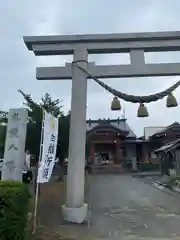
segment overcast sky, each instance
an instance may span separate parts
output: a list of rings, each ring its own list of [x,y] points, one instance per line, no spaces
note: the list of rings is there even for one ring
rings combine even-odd
[[[180,0],[107,0],[22,0],[8,0],[0,2],[0,14],[1,18],[0,25],[0,77],[1,81],[0,96],[0,109],[6,110],[10,108],[18,107],[22,106],[23,98],[17,93],[17,89],[21,88],[24,92],[31,93],[33,98],[38,101],[45,92],[49,93],[55,98],[63,99],[64,111],[70,110],[71,86],[71,81],[37,81],[35,77],[35,66],[55,66],[62,65],[67,61],[71,61],[71,56],[51,57],[36,57],[26,49],[22,39],[24,35],[69,34],[108,33],[160,31],[176,31],[180,30],[179,24],[180,20],[180,13],[179,15],[180,4]],[[147,106],[150,114],[149,118],[143,119],[136,118],[138,105],[120,101],[122,105],[126,110],[126,115],[129,124],[138,135],[142,135],[144,127],[151,126],[164,126],[180,120],[180,108],[168,109],[165,106],[165,99]],[[153,93],[164,89],[176,82],[180,77],[163,77],[161,78],[139,78],[104,80],[107,83],[118,90],[135,95],[144,95]],[[105,91],[92,80],[88,80],[88,101],[87,118],[95,119],[100,118],[114,118],[122,116],[122,112],[112,112],[110,109],[112,95]],[[89,56],[90,60],[94,61],[98,64],[120,64],[130,61],[127,55],[103,55],[95,56]],[[146,54],[146,62],[180,62],[180,52],[172,53],[160,54]],[[175,92],[176,98],[180,93],[180,88]]]

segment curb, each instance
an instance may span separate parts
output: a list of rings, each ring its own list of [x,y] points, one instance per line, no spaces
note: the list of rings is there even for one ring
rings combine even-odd
[[[151,185],[155,188],[161,191],[174,197],[180,197],[180,189],[175,188],[175,187],[172,188],[161,185],[156,182],[152,182],[152,183]]]
[[[155,176],[159,176],[162,174],[159,172],[142,172],[140,173],[134,173],[130,174],[134,177],[138,177],[140,178],[147,177]]]

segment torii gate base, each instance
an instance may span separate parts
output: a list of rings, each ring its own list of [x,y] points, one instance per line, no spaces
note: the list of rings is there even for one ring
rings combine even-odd
[[[142,77],[155,76],[161,76],[180,75],[180,63],[154,64],[146,64],[144,58],[144,52],[167,51],[176,51],[180,50],[180,32],[159,32],[155,33],[144,33],[122,34],[79,35],[59,36],[49,36],[23,37],[27,47],[37,55],[68,55],[70,54],[74,56],[73,61],[86,60],[77,64],[89,72],[92,76],[100,78]],[[82,223],[86,218],[88,209],[88,205],[84,203],[84,178],[85,156],[86,126],[86,114],[87,78],[86,74],[72,64],[66,64],[66,67],[41,67],[36,69],[37,79],[43,80],[56,79],[72,79],[71,121],[70,129],[68,174],[67,181],[66,202],[62,209],[65,220],[77,223]],[[117,65],[97,66],[93,63],[85,63],[88,59],[88,53],[92,54],[111,53],[130,53],[131,64],[127,65]]]

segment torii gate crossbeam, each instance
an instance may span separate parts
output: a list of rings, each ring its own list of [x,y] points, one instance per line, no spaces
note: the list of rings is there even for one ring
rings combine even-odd
[[[73,55],[73,62],[81,60],[85,62],[77,62],[79,66],[89,72],[92,76],[100,78],[144,77],[153,76],[165,76],[180,75],[180,63],[175,63],[145,64],[144,52],[153,52],[176,51],[180,51],[180,32],[155,32],[145,33],[119,34],[81,35],[49,36],[38,36],[24,37],[25,44],[30,51],[33,51],[36,56],[59,55]],[[84,202],[84,177],[85,155],[86,127],[86,110],[87,88],[87,75],[73,64],[68,63],[63,67],[38,67],[36,71],[36,76],[38,80],[49,80],[72,79],[71,121],[70,128],[68,175],[67,184],[66,203],[62,208],[65,220],[79,223],[83,222],[86,218],[88,206]],[[97,66],[91,62],[87,63],[88,59],[88,54],[103,54],[106,53],[130,53],[131,64],[127,65],[113,65]]]

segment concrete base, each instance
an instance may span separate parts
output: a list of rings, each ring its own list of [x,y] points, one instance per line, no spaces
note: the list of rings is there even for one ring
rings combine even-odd
[[[88,204],[84,203],[81,207],[71,208],[70,208],[65,205],[62,206],[62,212],[64,219],[64,220],[69,222],[81,224],[82,223],[87,219],[88,211]]]

